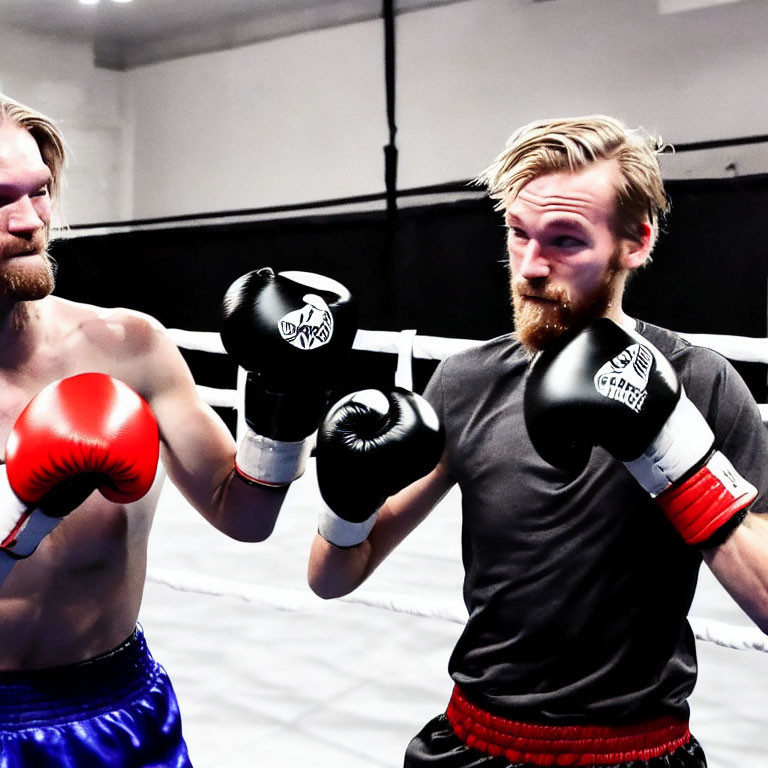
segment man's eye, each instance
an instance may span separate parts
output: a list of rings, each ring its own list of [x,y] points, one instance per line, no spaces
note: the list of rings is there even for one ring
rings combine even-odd
[[[586,243],[582,240],[576,237],[570,236],[561,236],[554,238],[553,243],[556,247],[567,249],[580,248],[585,247]]]
[[[528,239],[526,233],[522,230],[516,227],[509,227],[509,235],[517,239]]]
[[[49,189],[48,185],[44,185],[44,186],[30,194],[30,197],[43,197],[48,195]]]

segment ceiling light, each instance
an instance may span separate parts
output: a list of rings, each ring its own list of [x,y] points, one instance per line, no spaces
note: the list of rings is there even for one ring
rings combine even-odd
[[[661,14],[668,14],[692,10],[697,10],[706,7],[740,2],[742,0],[657,0],[658,6],[658,12]]]

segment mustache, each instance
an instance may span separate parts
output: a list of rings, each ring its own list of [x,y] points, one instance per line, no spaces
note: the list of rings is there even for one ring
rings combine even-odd
[[[4,249],[6,256],[11,257],[33,254],[45,254],[48,246],[48,239],[46,235],[42,233],[36,233],[29,238],[16,238]]]
[[[570,299],[568,292],[565,289],[545,284],[536,284],[526,280],[517,280],[512,284],[512,289],[518,296],[542,299],[555,302],[562,304],[568,304]]]

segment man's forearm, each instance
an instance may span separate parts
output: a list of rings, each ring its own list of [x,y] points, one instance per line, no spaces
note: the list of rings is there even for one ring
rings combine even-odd
[[[311,589],[320,597],[327,599],[338,597],[348,594],[360,585],[368,575],[371,550],[371,543],[367,540],[354,547],[343,548],[333,545],[317,534],[313,542],[308,569],[308,582]]]
[[[734,531],[724,543],[704,552],[704,559],[716,577],[757,626],[768,635],[768,515],[749,513],[742,524]]]
[[[221,489],[215,515],[207,519],[220,531],[234,539],[246,542],[260,542],[268,538],[272,532],[286,495],[289,486],[273,487],[247,483],[233,471]]]

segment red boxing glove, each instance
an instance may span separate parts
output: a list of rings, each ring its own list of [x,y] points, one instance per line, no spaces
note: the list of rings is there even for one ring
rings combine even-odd
[[[67,482],[82,477],[89,492],[97,488],[105,498],[116,503],[139,501],[149,490],[154,480],[159,456],[159,437],[157,424],[149,405],[127,385],[105,374],[85,373],[50,383],[30,402],[18,418],[9,436],[6,447],[8,481],[15,494],[27,505],[43,504],[48,515],[64,515],[85,499],[83,495],[68,509],[57,509],[56,504],[46,505],[46,497]]]

